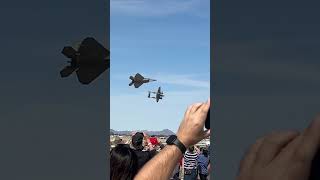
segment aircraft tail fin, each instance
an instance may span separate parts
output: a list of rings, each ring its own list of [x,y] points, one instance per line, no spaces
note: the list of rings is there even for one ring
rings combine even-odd
[[[131,86],[134,84],[134,78],[135,77],[131,76],[128,78],[131,79],[132,82],[128,85]]]
[[[61,77],[64,77],[62,78],[70,76],[76,69],[69,66],[67,66],[62,70],[60,72]]]
[[[62,53],[63,54],[67,57],[72,59],[73,58],[77,57],[76,56],[77,51],[73,48],[71,46],[67,46],[63,48]]]

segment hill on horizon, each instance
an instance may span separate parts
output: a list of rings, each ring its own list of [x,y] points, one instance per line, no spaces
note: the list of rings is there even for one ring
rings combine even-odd
[[[153,136],[151,135],[160,136],[167,136],[174,135],[175,133],[168,129],[166,129],[159,131],[155,131],[141,130],[127,131],[129,130],[123,131],[118,131],[111,129],[110,130],[110,135],[114,134],[121,135],[131,135],[132,132],[146,132],[148,135]]]

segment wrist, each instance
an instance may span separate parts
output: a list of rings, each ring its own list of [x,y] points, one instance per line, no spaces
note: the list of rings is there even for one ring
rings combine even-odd
[[[177,147],[181,152],[183,155],[187,149],[187,148],[180,140],[176,135],[172,135],[168,137],[166,141],[167,145],[173,145]]]
[[[184,140],[186,139],[182,137],[184,136],[182,136],[178,134],[177,133],[177,137],[180,142],[187,148],[189,148],[191,146],[190,143],[189,144],[187,140]]]
[[[173,145],[171,146],[166,146],[165,148],[169,149],[167,150],[172,150],[175,154],[179,154],[179,156],[182,156],[183,155],[181,151],[177,146]]]

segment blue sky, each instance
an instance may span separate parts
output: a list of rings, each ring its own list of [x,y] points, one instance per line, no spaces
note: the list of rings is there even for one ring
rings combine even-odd
[[[186,107],[192,103],[197,102],[206,101],[210,93],[210,0],[165,0],[161,1],[149,0],[111,0],[111,27],[110,42],[111,50],[110,93],[111,97],[110,118],[111,116],[110,128],[117,130],[161,130],[166,128],[171,130],[176,131],[183,116]],[[127,86],[130,82],[128,77],[138,72],[147,77],[155,79],[158,81],[143,85],[138,89]],[[152,99],[147,99],[147,92],[156,90],[160,85],[166,95],[163,100],[157,103]]]

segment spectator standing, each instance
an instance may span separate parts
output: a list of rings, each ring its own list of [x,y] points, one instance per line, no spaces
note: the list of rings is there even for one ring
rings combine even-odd
[[[137,165],[138,160],[136,155],[134,151],[130,147],[129,145],[123,144],[118,144],[116,147],[111,150],[110,157],[110,164],[112,168],[111,167],[110,178],[112,180],[124,180],[133,179],[136,174],[138,171],[138,163]]]
[[[199,153],[199,148],[198,150],[195,146],[191,146],[186,152],[184,156],[184,180],[196,180],[197,178],[197,169],[198,163],[197,161]]]
[[[148,144],[151,145],[151,143],[147,141],[148,139],[148,138],[145,133],[140,132],[136,132],[132,137],[132,144],[134,151],[137,156],[138,160],[138,169],[141,169],[143,166],[145,164],[154,156],[156,155],[156,151],[154,150],[144,150],[145,147],[143,146],[144,138]]]
[[[204,130],[205,121],[210,107],[210,99],[205,103],[196,103],[188,107],[183,120],[180,125],[176,135],[172,135],[167,139],[166,144],[167,144],[161,152],[160,152],[145,165],[138,173],[135,177],[135,180],[145,180],[149,179],[158,180],[165,180],[170,178],[174,169],[179,161],[184,155],[185,151],[190,147],[204,139],[210,136],[210,130]]]
[[[209,172],[208,168],[210,163],[210,160],[208,155],[208,151],[207,149],[203,149],[201,154],[198,157],[198,170],[200,178],[200,180],[207,180],[207,179]]]

